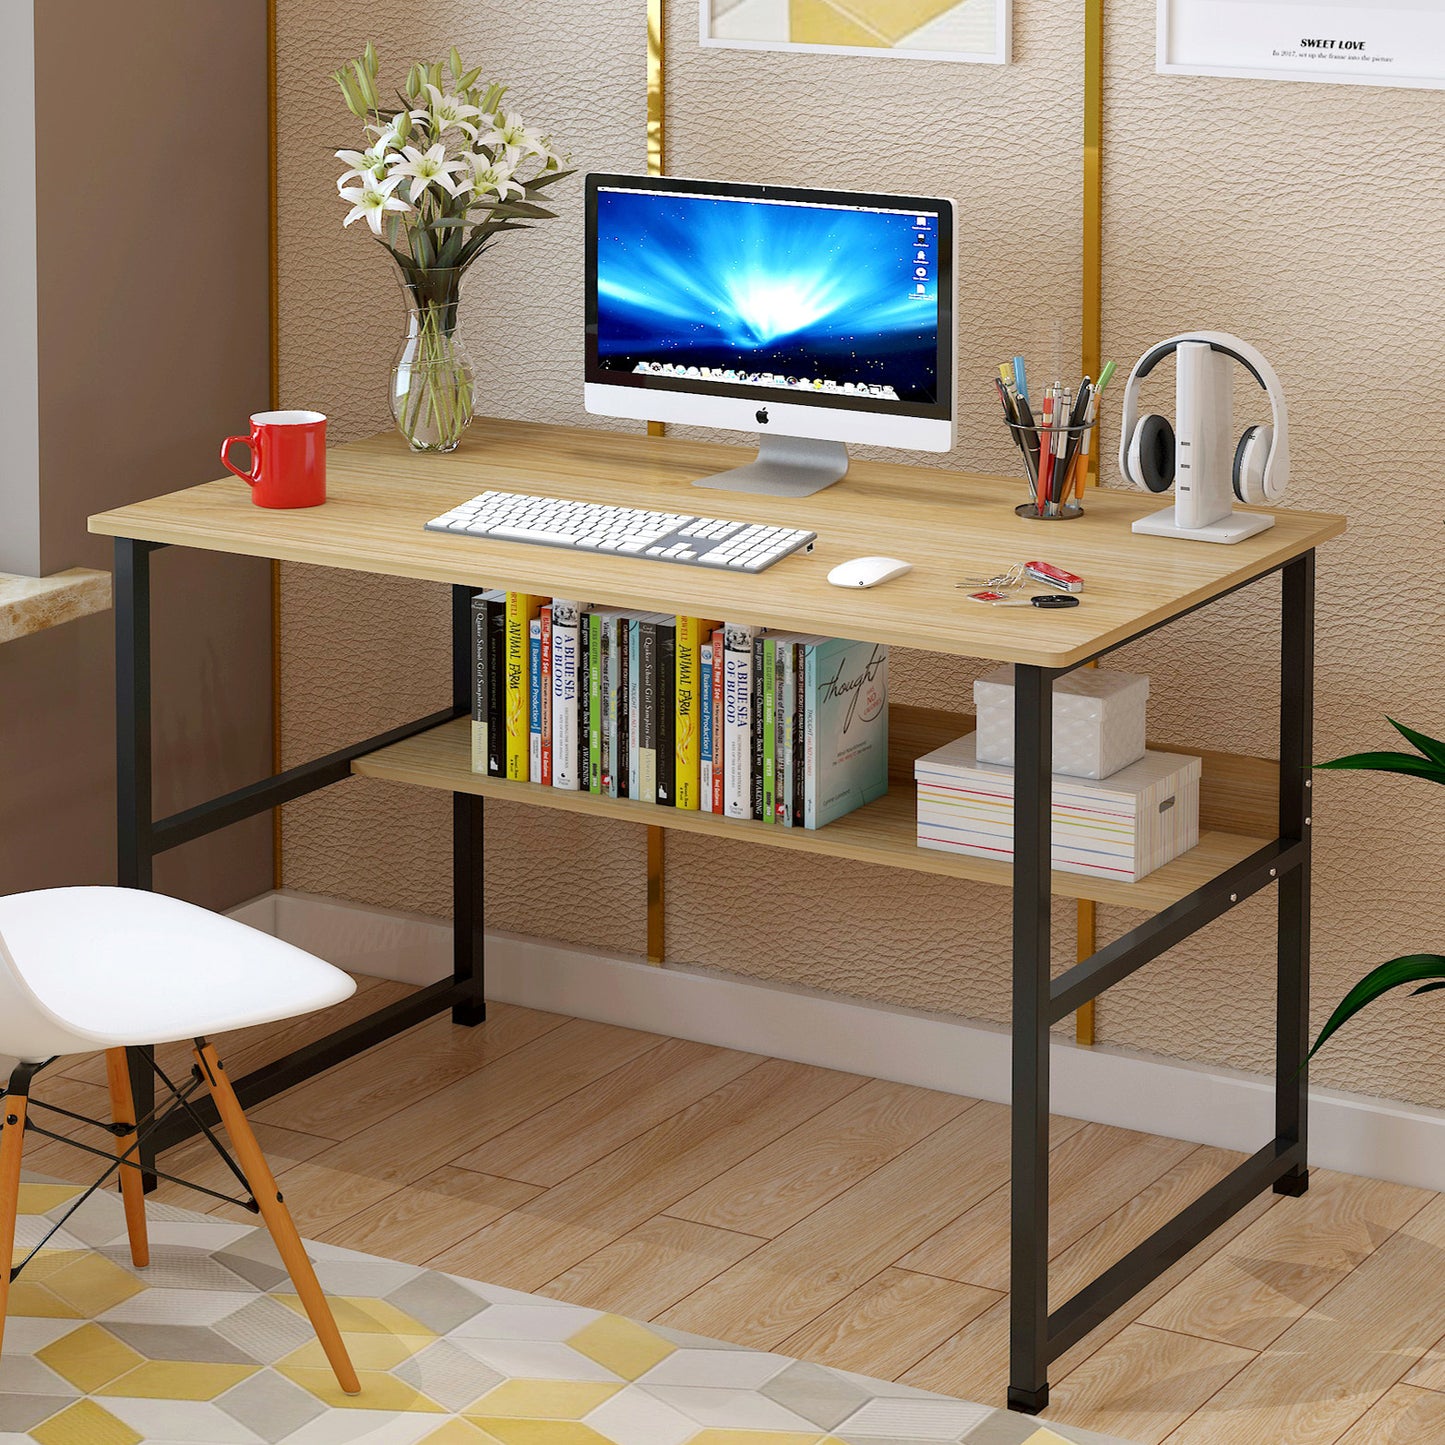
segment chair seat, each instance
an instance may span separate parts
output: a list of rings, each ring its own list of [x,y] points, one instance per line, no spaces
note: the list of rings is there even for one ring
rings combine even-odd
[[[146,891],[96,886],[44,890],[0,897],[0,936],[25,984],[59,1024],[77,1036],[77,1046],[99,1048],[171,1042],[287,1019],[336,1004],[355,992],[354,980],[331,964],[247,925],[181,901]]]

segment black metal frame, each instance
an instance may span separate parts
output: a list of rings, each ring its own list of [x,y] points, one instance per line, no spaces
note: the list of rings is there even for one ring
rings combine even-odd
[[[153,859],[162,852],[351,777],[353,760],[471,711],[471,601],[478,588],[460,584],[452,587],[452,706],[159,820],[154,819],[152,789],[150,556],[166,544],[115,538],[114,604],[116,633],[117,881],[122,886],[149,890],[153,885]],[[460,793],[453,796],[454,975],[314,1040],[232,1083],[243,1108],[254,1105],[450,1008],[454,1022],[470,1027],[485,1021],[484,981],[483,798]],[[148,1189],[155,1187],[155,1156],[218,1121],[214,1103],[208,1098],[189,1111],[173,1111],[149,1134],[141,1151]],[[152,1050],[130,1050],[130,1073],[137,1111],[144,1116],[155,1110]]]
[[[1015,852],[1013,868],[1012,1268],[1009,1407],[1034,1414],[1048,1405],[1048,1366],[1265,1189],[1296,1196],[1308,1189],[1306,1142],[1310,895],[1310,832],[1315,558],[1312,550],[1282,566],[1279,730],[1280,776],[1278,837],[1244,860],[1054,979],[1050,970],[1050,834],[1053,682],[1071,669],[1015,668]],[[1274,1139],[1051,1313],[1048,1292],[1050,1026],[1272,883],[1277,884],[1276,1119]]]
[[[1275,569],[1282,574],[1279,731],[1280,771],[1278,837],[1246,859],[1053,980],[1050,967],[1052,686],[1068,669],[1016,667],[1016,776],[1013,880],[1012,1249],[1010,1408],[1032,1413],[1047,1406],[1049,1364],[1263,1190],[1296,1195],[1307,1189],[1306,1134],[1310,896],[1310,826],[1315,558],[1312,550]],[[1048,1297],[1050,1025],[1274,882],[1278,885],[1276,1101],[1275,1138],[1051,1314]],[[124,887],[151,888],[153,858],[160,852],[349,777],[352,760],[470,711],[471,586],[452,587],[452,707],[158,821],[152,815],[149,555],[162,544],[117,537],[115,559],[118,786],[118,880]],[[272,1096],[450,1007],[454,1022],[471,1027],[484,1019],[483,799],[455,792],[453,806],[454,975],[306,1045],[235,1082],[243,1106]],[[171,1113],[148,1136],[140,1156],[151,1184],[156,1155],[216,1121],[210,1100],[188,1113]],[[130,1067],[138,1114],[154,1112],[154,1077],[147,1051],[134,1050]],[[1097,652],[1096,658],[1261,579],[1256,577]]]

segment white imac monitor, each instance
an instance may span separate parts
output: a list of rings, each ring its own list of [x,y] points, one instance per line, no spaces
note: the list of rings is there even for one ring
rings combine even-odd
[[[845,475],[848,441],[943,453],[954,441],[954,208],[949,200],[626,175],[590,174],[586,186],[586,410],[601,415],[694,424],[757,433],[759,460],[697,484],[789,496],[809,495]]]

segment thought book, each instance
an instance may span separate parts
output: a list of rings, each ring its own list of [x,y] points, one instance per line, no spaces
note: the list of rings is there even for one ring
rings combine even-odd
[[[837,639],[819,642],[804,649],[804,762],[807,779],[804,801],[804,826],[816,829],[886,794],[888,787],[888,648],[878,644]]]

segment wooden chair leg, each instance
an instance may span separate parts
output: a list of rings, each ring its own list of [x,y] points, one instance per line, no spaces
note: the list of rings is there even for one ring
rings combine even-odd
[[[13,1265],[23,1144],[28,1103],[27,1092],[15,1092],[16,1076],[11,1077],[11,1090],[0,1104],[0,1194],[0,1349],[2,1349]],[[23,1087],[28,1090],[28,1076]]]
[[[136,1118],[126,1050],[121,1048],[106,1050],[106,1063],[113,1121],[118,1125],[123,1123],[131,1126],[129,1133],[115,1135],[115,1154],[119,1157],[123,1156],[134,1147],[136,1140]],[[120,1170],[120,1185],[132,1258],[135,1267],[146,1267],[150,1261],[144,1197],[144,1183],[138,1169],[123,1166]]]
[[[344,1393],[360,1394],[360,1384],[332,1312],[279,1188],[211,1043],[199,1039],[195,1053],[240,1165],[257,1202],[262,1216]]]

